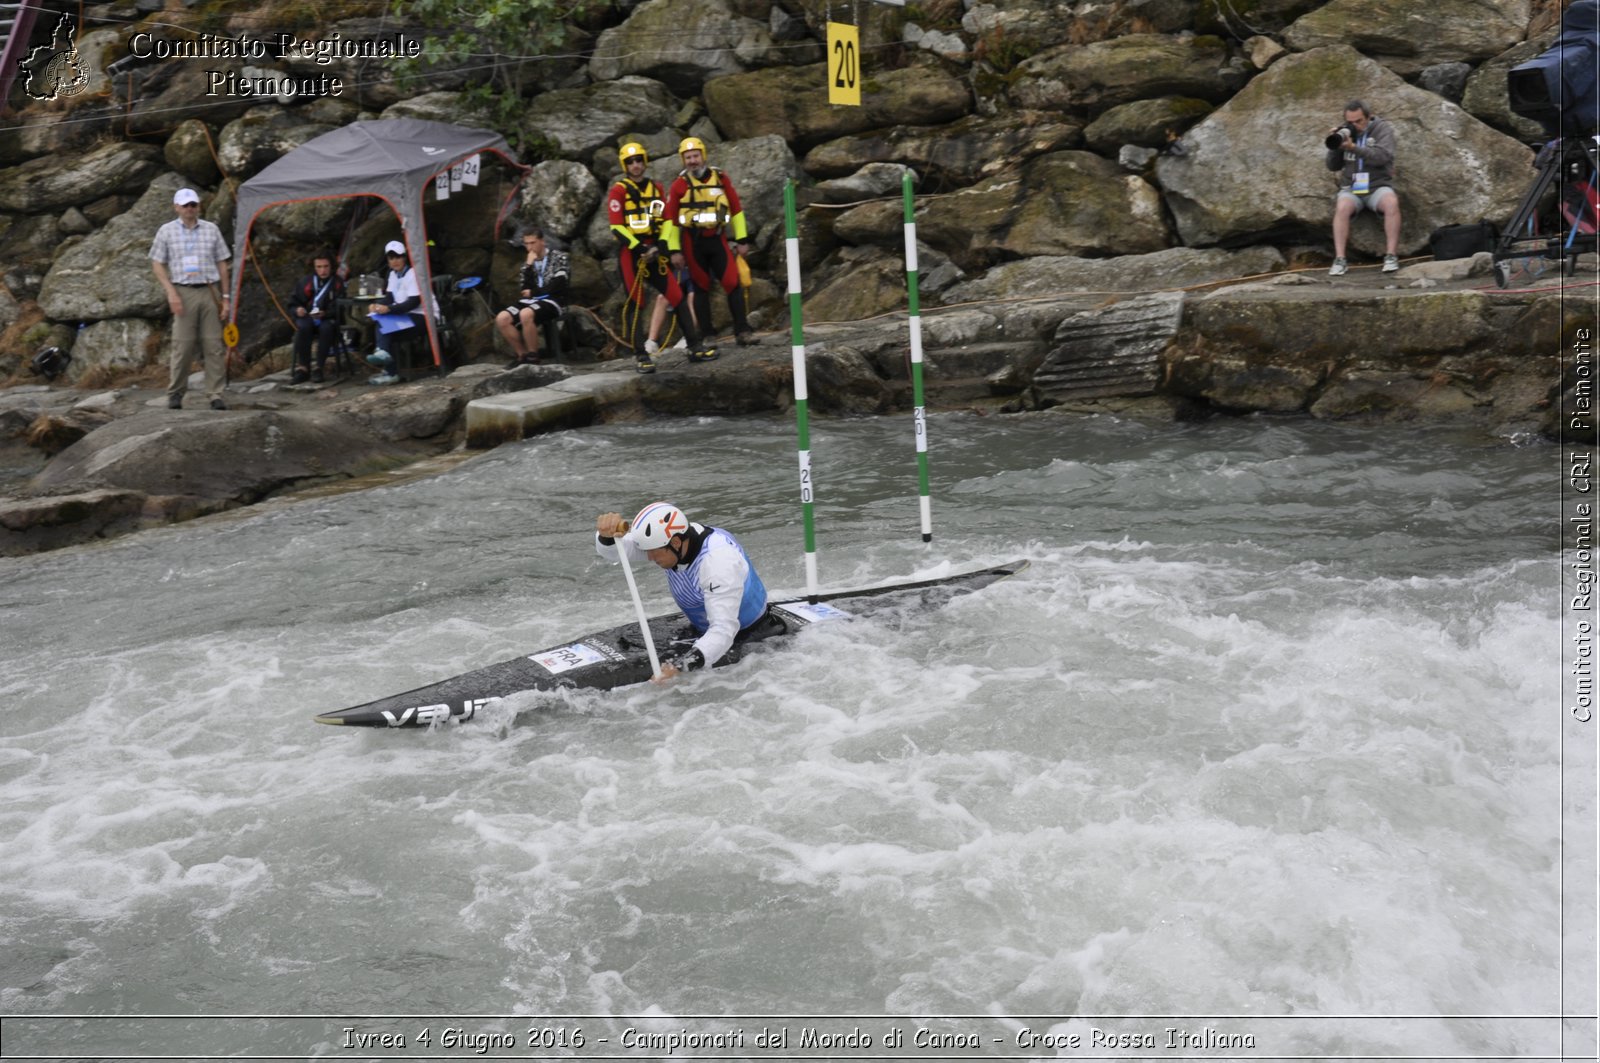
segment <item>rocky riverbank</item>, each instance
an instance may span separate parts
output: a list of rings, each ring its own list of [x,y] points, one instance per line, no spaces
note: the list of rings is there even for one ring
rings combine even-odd
[[[1376,423],[1452,422],[1504,439],[1559,436],[1563,366],[1560,337],[1597,315],[1592,279],[1582,288],[1503,292],[1485,281],[1486,264],[1418,262],[1387,278],[1372,268],[1335,281],[1316,270],[1205,280],[1202,266],[1165,251],[1123,276],[1102,269],[1100,291],[1063,295],[1033,273],[1045,294],[972,292],[972,302],[929,310],[923,321],[928,402],[934,411],[958,408],[1106,413],[1162,421],[1255,412]],[[510,368],[486,362],[392,388],[369,388],[363,374],[324,386],[289,386],[285,372],[230,386],[228,411],[168,410],[159,389],[130,387],[87,394],[75,388],[19,387],[0,392],[0,422],[10,440],[0,451],[10,481],[0,506],[0,554],[48,549],[243,506],[288,492],[359,478],[478,442],[468,438],[469,404],[478,399],[583,378],[606,378],[588,400],[534,431],[656,416],[740,415],[787,409],[792,400],[792,359],[786,335],[768,333],[758,348],[730,348],[713,364],[691,365],[677,352],[662,355],[658,374],[639,377],[625,360]],[[885,413],[911,404],[904,315],[807,327],[809,404],[820,416]],[[1175,284],[1165,290],[1116,290],[1117,283],[1164,275]],[[1242,260],[1212,256],[1209,266],[1239,269]],[[1064,260],[1055,269],[1085,268]]]
[[[420,69],[360,51],[438,36],[406,3],[266,1],[247,12],[216,0],[60,5],[81,80],[49,100],[13,92],[0,132],[0,374],[12,386],[0,392],[0,552],[25,552],[195,515],[452,450],[466,439],[467,404],[493,391],[548,385],[554,372],[509,375],[487,311],[514,278],[518,254],[493,234],[536,220],[573,258],[572,374],[620,374],[612,333],[623,299],[603,202],[621,142],[645,144],[658,182],[674,176],[679,138],[698,136],[735,179],[751,224],[752,306],[768,342],[706,366],[675,366],[563,407],[565,423],[633,416],[740,413],[781,408],[790,400],[783,189],[796,183],[812,403],[819,413],[872,413],[908,405],[901,181],[913,177],[931,404],[1120,412],[1163,418],[1262,412],[1393,421],[1443,418],[1507,436],[1593,438],[1555,411],[1592,398],[1563,354],[1578,329],[1597,327],[1593,255],[1569,279],[1534,263],[1500,291],[1481,260],[1428,261],[1429,234],[1443,225],[1508,217],[1530,183],[1538,127],[1509,109],[1504,74],[1554,39],[1561,0],[1022,0],[853,6],[861,53],[859,108],[828,102],[827,24],[845,16],[823,0],[615,0],[575,5],[560,50],[507,55],[509,33],[481,28],[479,44]],[[274,206],[254,220],[238,312],[245,373],[223,414],[150,406],[169,344],[166,306],[145,255],[179,185],[201,188],[206,215],[235,239],[238,185],[307,140],[351,122],[402,116],[494,128],[531,172],[486,165],[483,182],[427,203],[436,273],[483,277],[489,297],[452,307],[464,370],[381,393],[352,382],[305,392],[282,386],[288,326],[276,304],[313,250],[333,241],[356,272],[375,270],[398,222],[386,207],[340,198]],[[1370,215],[1354,226],[1350,275],[1327,277],[1331,189],[1320,142],[1352,96],[1364,98],[1398,130],[1404,271],[1380,276],[1381,233]],[[233,57],[216,41],[270,41],[271,31],[344,49]],[[72,353],[66,373],[47,389],[26,371],[30,355],[48,344]],[[213,88],[312,76],[327,88],[278,98]],[[487,107],[480,79],[493,70],[509,107]]]

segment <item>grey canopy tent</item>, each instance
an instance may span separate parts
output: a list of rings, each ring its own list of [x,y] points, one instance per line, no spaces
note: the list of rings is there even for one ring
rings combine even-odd
[[[455,165],[484,152],[498,155],[519,174],[496,219],[502,218],[519,181],[530,170],[515,160],[505,139],[493,131],[413,119],[388,119],[353,123],[315,138],[286,154],[241,185],[238,191],[231,286],[233,315],[236,319],[243,271],[253,225],[263,210],[279,205],[317,199],[375,196],[386,202],[398,218],[423,301],[423,312],[435,365],[442,365],[424,211],[424,196],[429,185]]]

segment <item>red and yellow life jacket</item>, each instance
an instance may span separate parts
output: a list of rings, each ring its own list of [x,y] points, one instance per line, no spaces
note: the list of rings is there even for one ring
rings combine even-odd
[[[685,171],[681,175],[688,187],[680,203],[677,222],[682,227],[705,231],[713,231],[728,223],[731,217],[731,210],[722,172],[713,167],[707,169],[704,180],[697,180],[692,173]]]
[[[637,184],[625,176],[614,186],[608,208],[608,216],[611,226],[625,245],[632,247],[641,242],[654,240],[659,236],[666,221],[664,217],[665,199],[664,191],[648,178]]]

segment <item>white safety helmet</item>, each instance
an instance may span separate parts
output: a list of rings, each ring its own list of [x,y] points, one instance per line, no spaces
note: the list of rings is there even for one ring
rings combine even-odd
[[[687,533],[690,527],[688,519],[681,509],[667,502],[654,502],[642,508],[631,523],[624,539],[639,549],[647,551],[666,547],[674,535]]]

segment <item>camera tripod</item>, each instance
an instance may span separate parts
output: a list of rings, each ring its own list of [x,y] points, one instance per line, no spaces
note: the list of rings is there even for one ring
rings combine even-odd
[[[1562,261],[1563,274],[1573,274],[1579,254],[1597,251],[1597,230],[1600,226],[1596,211],[1600,203],[1596,182],[1600,182],[1600,145],[1594,136],[1562,138],[1551,142],[1539,153],[1537,176],[1497,240],[1493,252],[1493,269],[1498,287],[1509,288],[1512,269],[1510,259],[1537,257]],[[1540,209],[1546,194],[1553,184],[1557,189],[1553,211],[1546,215],[1546,224],[1541,232]]]

